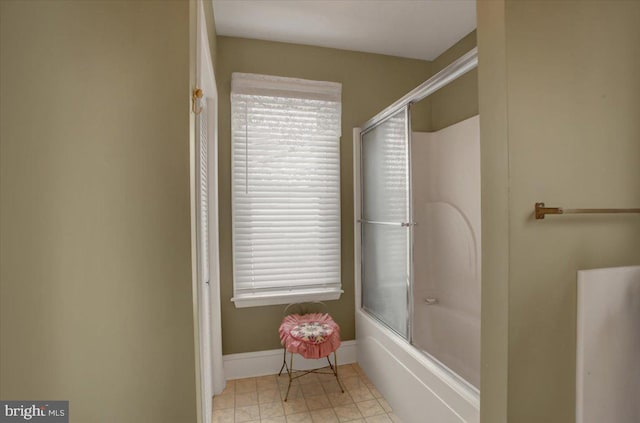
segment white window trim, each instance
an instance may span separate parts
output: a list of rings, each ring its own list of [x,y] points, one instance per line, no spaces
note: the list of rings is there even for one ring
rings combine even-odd
[[[261,294],[245,295],[234,297],[230,300],[235,304],[236,308],[241,308],[261,306],[278,305],[310,301],[325,301],[338,300],[344,292],[342,289],[327,289],[310,290],[302,292],[266,292]]]
[[[233,247],[233,287],[234,295],[231,299],[236,308],[242,308],[262,306],[278,305],[309,301],[326,301],[339,300],[344,291],[342,285],[341,258],[338,265],[339,281],[339,286],[327,287],[311,287],[295,289],[291,291],[277,290],[278,289],[270,290],[266,289],[260,292],[246,293],[239,294],[236,292],[235,257],[235,244]],[[328,98],[333,98],[336,94],[340,96],[341,88],[340,84],[334,83],[328,83],[320,81],[309,81],[290,78],[285,78],[251,74],[233,74],[239,76],[239,79],[252,78],[263,78],[267,80],[280,79],[287,79],[290,84],[303,83],[308,83],[332,86],[327,94]],[[235,242],[235,213],[232,208],[232,242]],[[243,94],[255,94],[243,87],[238,91]],[[338,204],[338,211],[340,217],[341,215],[341,202],[339,199]],[[233,164],[232,162],[232,189],[233,191]],[[320,101],[325,99],[321,93],[319,99]],[[233,139],[232,141],[232,160],[233,162]],[[342,249],[340,244],[338,249]],[[233,110],[231,118],[233,119]],[[341,237],[339,243],[341,244]]]

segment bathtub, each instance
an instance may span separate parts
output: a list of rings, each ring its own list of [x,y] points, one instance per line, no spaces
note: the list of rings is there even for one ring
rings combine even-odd
[[[474,387],[433,359],[384,326],[359,307],[356,314],[357,362],[389,403],[398,417],[405,423],[420,423],[479,422],[479,393]]]

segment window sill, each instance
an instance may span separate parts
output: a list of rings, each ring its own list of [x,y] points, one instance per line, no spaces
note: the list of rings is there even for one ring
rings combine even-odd
[[[242,308],[286,304],[313,301],[323,301],[338,300],[344,291],[340,289],[331,289],[333,290],[313,291],[285,293],[279,292],[275,293],[253,294],[236,296],[231,299],[236,308]]]

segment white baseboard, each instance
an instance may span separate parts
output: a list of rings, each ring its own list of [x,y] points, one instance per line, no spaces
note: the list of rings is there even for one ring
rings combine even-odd
[[[270,375],[278,373],[283,363],[283,349],[277,349],[273,350],[269,350],[245,353],[229,354],[223,356],[224,369],[225,379],[229,380]],[[356,363],[356,340],[342,341],[337,353],[338,365]],[[302,370],[308,370],[325,366],[327,364],[326,359],[312,360],[314,359],[305,359],[299,355],[294,355],[294,368]]]

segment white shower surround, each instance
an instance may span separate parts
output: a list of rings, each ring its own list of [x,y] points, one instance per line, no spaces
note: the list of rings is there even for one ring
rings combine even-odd
[[[431,355],[476,387],[480,387],[481,259],[481,229],[480,142],[479,117],[475,116],[435,132],[413,132],[411,141],[412,177],[413,217],[418,224],[414,229],[413,344]],[[430,299],[438,299],[436,304],[428,304]]]
[[[358,344],[358,362],[391,405],[397,415],[404,421],[409,423],[425,421],[426,416],[431,421],[440,423],[457,422],[467,422],[472,423],[480,421],[480,407],[479,390],[434,359],[425,354],[363,311],[360,304],[361,292],[360,265],[360,242],[355,242],[356,276],[356,336]],[[354,182],[355,220],[360,219],[360,129],[354,129]],[[478,122],[478,116],[461,123],[462,131],[474,131]],[[360,225],[355,225],[355,239],[360,240]],[[479,231],[475,238],[475,245],[479,248]],[[479,273],[479,254],[476,258]]]

